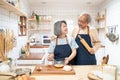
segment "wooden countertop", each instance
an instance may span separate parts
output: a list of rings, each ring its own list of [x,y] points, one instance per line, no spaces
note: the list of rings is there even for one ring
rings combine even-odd
[[[31,53],[30,56],[25,57],[25,58],[21,56],[17,59],[19,60],[41,60],[43,57],[45,53]]]
[[[32,45],[34,46],[30,46],[30,48],[49,48],[49,46],[47,45]]]
[[[98,65],[85,65],[87,66],[84,65],[82,66],[73,66],[73,67],[75,71],[75,75],[38,75],[40,76],[36,75],[31,75],[31,77],[35,77],[36,79],[34,80],[89,80],[87,76],[88,74],[89,73],[93,71],[102,71],[102,66]],[[32,69],[32,73],[35,68],[35,66],[21,66],[24,67],[31,68]],[[120,80],[120,75],[117,75],[117,76],[116,80]],[[112,79],[108,79],[106,80],[110,80]],[[19,65],[18,67],[20,67]]]

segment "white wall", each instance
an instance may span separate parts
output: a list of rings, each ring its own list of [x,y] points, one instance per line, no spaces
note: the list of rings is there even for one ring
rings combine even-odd
[[[102,11],[105,7],[107,11],[107,17],[106,22],[107,20],[106,24],[107,26],[118,25],[117,29],[117,33],[120,34],[120,0],[107,0],[106,2],[99,7],[99,11],[100,9]],[[116,43],[113,43],[108,40],[108,38],[104,37],[102,36],[104,35],[101,36],[99,37],[103,39],[101,39],[103,44],[105,44],[106,48],[106,53],[110,55],[109,64],[113,64],[120,65],[120,57],[119,59],[120,51],[120,42],[119,44],[120,40]],[[102,31],[101,33],[103,33]]]
[[[14,33],[17,39],[17,45],[14,49],[13,47],[13,50],[10,51],[8,56],[14,58],[18,58],[19,56],[20,50],[22,46],[26,45],[27,40],[27,36],[18,36],[18,22],[19,16],[15,15],[17,14],[11,13],[5,9],[0,7],[0,28],[8,29],[13,30]],[[22,7],[21,5],[21,10],[27,13],[29,13],[29,5],[27,1],[26,0],[20,0],[24,2],[21,2]]]
[[[73,28],[77,26],[77,24],[78,16],[82,14],[83,13],[89,13],[92,17],[92,21],[91,26],[94,26],[94,28],[96,24],[95,20],[97,7],[96,9],[96,7],[84,6],[74,6],[76,5],[70,6],[63,6],[65,5],[61,6],[63,5],[59,6],[53,6],[55,5],[51,6],[47,5],[48,6],[42,5],[38,5],[40,6],[32,7],[31,8],[31,14],[33,11],[39,15],[51,15],[52,17],[52,25],[51,23],[50,27],[52,30],[51,34],[53,35],[53,27],[54,23],[58,20],[64,20],[69,21],[66,23],[69,23],[68,26],[69,34],[71,34]],[[69,25],[71,24],[72,23],[73,26]],[[71,23],[70,22],[72,19],[72,22]],[[41,35],[45,33],[43,31],[43,33]]]

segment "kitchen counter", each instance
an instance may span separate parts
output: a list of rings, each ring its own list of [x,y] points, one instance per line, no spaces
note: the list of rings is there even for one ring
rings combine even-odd
[[[17,61],[17,65],[27,65],[25,66],[35,65],[42,64],[44,59],[45,53],[41,52],[42,53],[31,53],[30,56],[24,57],[20,56]]]
[[[47,45],[41,45],[35,44],[37,45],[30,46],[30,48],[49,48],[49,46]]]
[[[43,57],[45,53],[38,53],[40,54],[36,53],[30,53],[30,56],[26,56],[25,58],[21,56],[17,59],[19,60],[41,60]]]
[[[73,66],[74,69],[76,74],[74,75],[38,75],[40,76],[36,75],[31,75],[31,77],[35,77],[36,79],[37,80],[90,80],[87,78],[87,74],[91,72],[92,71],[97,71],[95,70],[99,71],[97,70],[102,70],[102,66],[96,65],[91,65],[89,66]],[[32,70],[33,71],[35,67],[36,66],[17,66],[20,67],[26,67],[24,68],[28,67],[26,68],[31,68]],[[120,80],[120,75],[117,75],[117,79],[115,80]],[[109,80],[111,79],[106,79]]]

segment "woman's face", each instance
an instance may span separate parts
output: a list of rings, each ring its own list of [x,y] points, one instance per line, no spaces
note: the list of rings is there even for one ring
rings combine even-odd
[[[68,29],[66,24],[64,23],[62,23],[61,26],[61,33],[65,35],[68,33]]]

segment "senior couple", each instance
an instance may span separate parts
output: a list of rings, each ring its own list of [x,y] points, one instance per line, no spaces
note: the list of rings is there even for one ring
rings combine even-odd
[[[49,54],[47,58],[49,61],[54,60],[59,60],[63,59],[65,62],[65,64],[72,65],[96,65],[96,62],[95,53],[99,47],[100,45],[100,41],[98,37],[98,33],[97,33],[96,29],[90,27],[89,24],[91,21],[91,16],[88,14],[84,14],[80,16],[79,15],[78,22],[78,27],[73,29],[72,36],[73,37],[69,37],[67,36],[68,30],[66,21],[62,20],[64,21],[59,21],[55,22],[54,27],[54,34],[56,35],[56,39],[55,37],[51,42],[48,52]],[[87,50],[87,49],[81,41],[79,37],[79,36],[83,39],[84,39],[86,43],[87,43],[90,48],[90,50]]]

